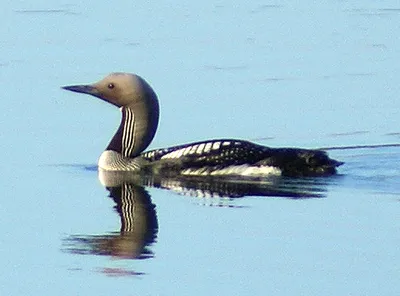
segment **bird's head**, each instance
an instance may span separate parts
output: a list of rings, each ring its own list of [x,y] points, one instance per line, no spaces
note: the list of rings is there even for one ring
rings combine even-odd
[[[149,84],[144,79],[137,75],[128,73],[112,73],[101,80],[93,84],[79,85],[64,86],[63,89],[80,93],[88,94],[99,98],[118,107],[130,107],[149,99],[152,100],[157,100],[157,96]]]

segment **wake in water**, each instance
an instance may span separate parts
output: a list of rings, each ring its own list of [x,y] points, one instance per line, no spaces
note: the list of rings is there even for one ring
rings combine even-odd
[[[363,145],[344,146],[340,146],[326,147],[318,148],[318,150],[341,150],[360,149],[374,149],[379,148],[396,147],[400,147],[400,144],[396,143],[392,144],[381,144]]]

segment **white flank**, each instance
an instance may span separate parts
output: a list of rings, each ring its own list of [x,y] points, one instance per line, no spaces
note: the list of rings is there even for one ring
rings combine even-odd
[[[234,165],[226,167],[222,169],[214,170],[210,170],[206,168],[191,169],[187,169],[182,172],[183,175],[200,176],[243,176],[254,177],[273,176],[277,176],[281,175],[281,171],[279,168],[270,166],[252,166],[245,164],[243,165]]]
[[[111,150],[105,150],[101,155],[99,159],[98,164],[99,168],[100,168],[106,171],[137,171],[141,170],[139,165],[135,159],[123,157],[121,154]]]

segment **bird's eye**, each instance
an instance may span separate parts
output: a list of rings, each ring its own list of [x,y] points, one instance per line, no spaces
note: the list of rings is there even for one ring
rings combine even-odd
[[[112,83],[109,83],[108,86],[109,89],[112,89],[116,86]]]

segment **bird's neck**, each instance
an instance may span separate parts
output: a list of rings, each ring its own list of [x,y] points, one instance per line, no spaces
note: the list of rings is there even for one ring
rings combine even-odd
[[[157,128],[159,113],[158,102],[156,101],[151,103],[142,102],[132,106],[122,107],[120,108],[122,115],[120,126],[106,149],[115,151],[119,153],[124,157],[133,158],[137,156],[147,148],[151,142],[155,134]]]

